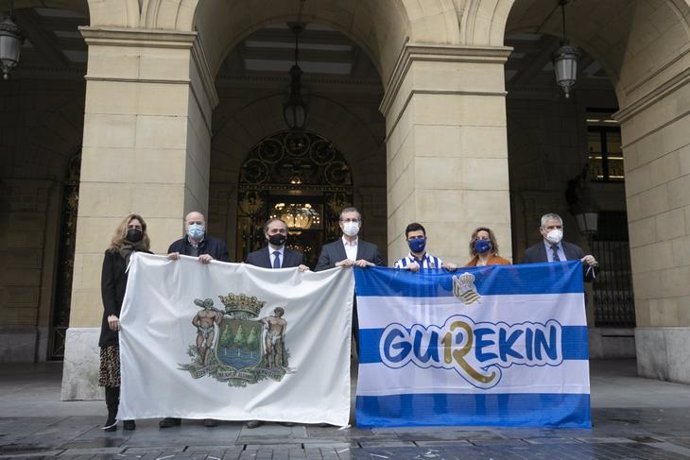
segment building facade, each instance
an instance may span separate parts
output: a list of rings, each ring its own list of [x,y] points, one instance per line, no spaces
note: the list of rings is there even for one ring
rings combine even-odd
[[[28,36],[19,65],[0,86],[2,116],[0,206],[3,211],[0,287],[0,357],[5,361],[32,361],[64,357],[64,399],[96,398],[97,340],[101,314],[100,273],[103,252],[117,223],[130,212],[140,213],[148,222],[154,252],[161,253],[182,233],[182,217],[192,209],[207,213],[210,233],[228,240],[238,262],[257,242],[257,225],[282,205],[311,205],[321,218],[294,240],[310,254],[334,234],[334,214],[341,205],[353,204],[364,212],[363,236],[385,248],[389,262],[405,254],[404,227],[414,220],[426,225],[433,254],[463,264],[471,231],[481,224],[495,229],[503,255],[518,261],[526,247],[538,240],[539,216],[552,210],[564,216],[567,237],[601,257],[607,290],[589,287],[593,356],[617,356],[634,347],[640,375],[690,383],[690,229],[690,22],[688,0],[574,1],[566,5],[566,30],[557,0],[292,0],[16,0],[14,14]],[[580,72],[572,97],[564,99],[552,76],[551,59],[563,34],[580,49]],[[286,130],[283,109],[290,80],[288,69],[299,63],[308,114],[306,130],[299,136]],[[601,216],[599,234],[580,235],[574,215],[585,190]],[[292,23],[305,25],[296,37]]]

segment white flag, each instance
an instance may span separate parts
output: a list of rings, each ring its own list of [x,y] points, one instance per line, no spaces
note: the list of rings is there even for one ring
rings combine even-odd
[[[167,257],[136,253],[132,256],[121,318],[120,345],[121,367],[121,401],[118,415],[120,419],[173,417],[199,419],[284,421],[302,423],[324,423],[347,426],[350,413],[350,334],[354,283],[351,269],[333,269],[322,272],[299,272],[296,268],[266,269],[244,264],[213,262],[204,266],[196,258],[184,257],[172,262]]]

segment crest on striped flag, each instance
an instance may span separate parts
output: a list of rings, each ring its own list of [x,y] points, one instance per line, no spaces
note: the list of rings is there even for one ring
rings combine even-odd
[[[475,277],[473,274],[466,272],[458,276],[453,276],[453,292],[455,297],[456,297],[466,305],[470,305],[476,302],[480,303],[481,296],[478,293],[474,283]]]

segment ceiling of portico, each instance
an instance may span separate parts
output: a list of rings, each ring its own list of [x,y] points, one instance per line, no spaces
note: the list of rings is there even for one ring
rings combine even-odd
[[[329,1],[283,1],[279,2],[263,0],[257,1],[240,0],[232,2],[225,2],[210,0],[200,4],[195,16],[195,23],[205,47],[212,73],[216,73],[227,56],[242,42],[246,45],[246,38],[254,32],[278,24],[284,24],[290,21],[324,25],[358,43],[360,49],[367,54],[381,75],[381,69],[392,68],[395,59],[404,42],[405,36],[404,30],[407,20],[404,9],[398,1],[392,0],[362,1],[347,1],[343,0]],[[396,48],[398,52],[392,52],[387,46]],[[272,33],[269,29],[264,34]]]
[[[291,64],[291,33],[284,23],[300,19],[312,25],[303,36],[302,67],[307,73],[369,79],[375,74],[384,85],[405,40],[437,42],[461,40],[450,25],[433,35],[432,28],[455,21],[464,27],[473,10],[478,17],[489,13],[491,4],[495,5],[492,18],[482,18],[491,23],[501,22],[500,14],[506,15],[505,44],[518,48],[505,67],[508,84],[551,72],[550,55],[557,47],[562,30],[558,0],[514,0],[507,13],[503,0],[432,0],[423,3],[404,0],[333,0],[329,1],[213,0],[199,1],[194,9],[189,2],[149,0],[138,5],[174,5],[181,15],[184,8],[195,10],[194,27],[199,30],[210,61],[217,63],[212,71],[219,75],[241,72],[284,72]],[[690,2],[685,0],[571,0],[566,7],[567,18],[566,29],[568,38],[584,52],[580,68],[583,78],[611,78],[620,97],[639,86],[639,82],[681,57],[680,66],[690,58]],[[27,33],[20,66],[13,74],[38,71],[69,70],[76,74],[84,74],[87,49],[77,27],[91,23],[87,0],[14,0],[16,21]],[[94,4],[131,4],[132,0],[98,0]]]
[[[672,65],[680,57],[687,62],[690,45],[690,2],[683,0],[570,0],[565,7],[566,17],[566,37],[597,62],[611,80],[622,104],[643,81],[652,78],[655,74]],[[515,38],[524,43],[536,35],[548,35],[559,38],[562,34],[562,22],[561,11],[557,0],[516,0],[510,12],[506,26],[506,45],[512,45]],[[557,40],[552,40],[551,45],[554,51],[558,45]]]
[[[34,8],[16,8],[13,12],[13,18],[15,22],[23,31],[26,38],[21,49],[20,64],[12,73],[13,76],[40,76],[50,78],[62,74],[72,75],[76,78],[81,78],[85,72],[87,59],[87,47],[78,28],[88,24],[88,17],[86,12],[81,10],[45,7],[41,6]],[[75,2],[52,2],[57,4],[64,3],[70,3],[73,8]],[[20,2],[15,5],[19,6]]]
[[[298,44],[298,64],[303,71],[305,80],[315,77],[337,79],[342,78],[379,83],[380,79],[373,64],[366,53],[354,42],[341,33],[326,25],[315,23],[304,24],[304,30],[299,33]],[[221,66],[218,77],[222,79],[228,77],[252,77],[260,74],[278,76],[284,79],[295,62],[295,34],[286,23],[276,23],[252,33],[231,50]]]
[[[26,31],[27,39],[22,50],[21,67],[17,71],[23,73],[63,69],[70,69],[81,75],[85,72],[87,48],[77,27],[88,24],[88,17],[81,11],[55,8],[38,7],[14,10],[15,21]],[[307,22],[299,37],[299,64],[304,72],[304,81],[356,82],[380,87],[381,79],[374,64],[365,50],[350,38],[332,27],[321,23]],[[288,72],[294,61],[295,35],[286,22],[275,22],[257,30],[245,37],[230,50],[221,64],[217,75],[220,80],[240,78],[277,80],[281,86],[286,86]],[[515,48],[506,65],[506,85],[536,84],[553,79],[552,55],[559,45],[559,39],[555,36],[537,32],[509,33],[504,43]],[[580,81],[608,79],[601,64],[583,52],[580,62]],[[547,24],[555,9],[542,12],[543,24]],[[533,2],[524,14],[532,14],[537,5]],[[511,18],[508,28],[519,29],[519,25],[514,23]],[[554,28],[544,25],[538,28],[545,32]],[[515,6],[527,5],[523,1]]]

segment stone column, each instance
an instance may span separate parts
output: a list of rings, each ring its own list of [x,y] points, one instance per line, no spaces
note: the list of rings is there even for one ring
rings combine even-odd
[[[185,32],[87,27],[80,29],[89,47],[81,178],[70,324],[67,335],[62,390],[62,399],[90,399],[102,397],[102,390],[97,387],[98,361],[98,339],[103,308],[100,291],[100,276],[103,256],[116,226],[130,212],[140,213],[147,222],[153,252],[164,253],[171,242],[182,235],[184,213],[193,210],[207,211],[208,202],[211,122],[212,111],[217,102],[214,84],[196,33]]]
[[[635,336],[638,372],[641,376],[686,383],[690,383],[690,256],[690,119],[687,110],[690,105],[690,74],[686,65],[678,64],[680,72],[660,83],[660,76],[650,82],[651,89],[642,86],[646,93],[622,109],[616,116],[621,121],[626,183],[626,193],[636,318]]]
[[[426,227],[429,240],[428,251],[447,261],[463,264],[469,260],[468,244],[472,231],[478,226],[488,226],[496,232],[501,255],[511,258],[511,235],[504,76],[504,64],[511,49],[503,47],[465,47],[434,45],[408,45],[403,49],[387,86],[381,109],[386,119],[388,219],[388,259],[392,262],[409,252],[404,239],[404,229],[408,223],[418,221]]]

